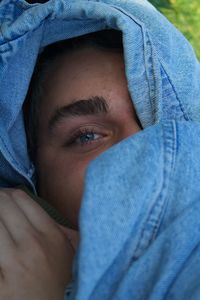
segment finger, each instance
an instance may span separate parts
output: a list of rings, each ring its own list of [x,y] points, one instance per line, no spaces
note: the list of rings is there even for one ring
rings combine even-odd
[[[49,216],[45,210],[40,207],[40,205],[35,202],[28,194],[21,190],[14,190],[13,193],[13,199],[17,205],[27,218],[33,227],[34,228],[39,232],[46,234],[51,232],[51,230],[56,230],[59,228],[58,227],[55,221]]]
[[[9,192],[1,189],[0,194],[0,221],[2,225],[1,228],[1,236],[0,234],[1,241],[1,245],[2,245],[4,240],[4,244],[6,244],[10,238],[16,245],[22,239],[23,239],[27,238],[31,231],[33,230],[32,225],[29,221],[27,217],[23,212],[18,206],[12,198]],[[7,237],[5,234],[5,229],[7,232]]]
[[[0,239],[1,243],[0,250],[0,257],[4,250],[5,251],[7,252],[7,250],[11,248],[16,246],[16,241],[14,240],[12,235],[11,235],[9,230],[1,220],[0,221]]]
[[[13,235],[10,234],[10,231],[1,220],[0,223],[0,242],[1,240],[0,249],[0,272],[3,277],[2,277],[3,279],[6,273],[7,267],[7,266],[12,263],[11,261],[13,260],[14,254],[18,246],[15,239],[14,240]]]

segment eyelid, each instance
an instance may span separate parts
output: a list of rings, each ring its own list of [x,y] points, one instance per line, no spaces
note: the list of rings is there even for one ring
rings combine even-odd
[[[64,147],[86,147],[92,144],[100,142],[100,140],[108,136],[110,131],[106,130],[103,126],[93,125],[86,125],[80,127],[71,133],[64,144]],[[81,145],[81,143],[79,144],[74,141],[79,138],[82,135],[92,133],[97,135],[101,135],[102,137],[95,140],[89,141],[86,143]]]
[[[89,134],[100,135],[102,135],[102,137],[104,136],[100,133],[95,132],[97,131],[90,130],[86,130],[84,131],[78,131],[78,132],[74,134],[75,135],[71,137],[68,143],[69,146],[72,145],[80,146],[78,145],[84,146],[84,142],[82,145],[81,142],[80,143],[76,143],[76,140],[82,136]],[[86,146],[87,144],[95,142],[97,140],[99,139],[96,139],[96,140],[92,140],[85,143]]]

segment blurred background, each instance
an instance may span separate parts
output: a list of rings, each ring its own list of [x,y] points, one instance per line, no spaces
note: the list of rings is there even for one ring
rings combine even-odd
[[[194,49],[199,60],[200,60],[200,0],[149,0],[152,4],[168,18],[186,37],[191,43]]]

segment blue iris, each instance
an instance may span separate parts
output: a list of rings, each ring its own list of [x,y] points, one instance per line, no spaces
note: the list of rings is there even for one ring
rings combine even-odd
[[[84,135],[83,133],[80,137],[80,141],[82,144],[87,143],[94,140],[95,138],[95,134],[93,133],[85,133]]]

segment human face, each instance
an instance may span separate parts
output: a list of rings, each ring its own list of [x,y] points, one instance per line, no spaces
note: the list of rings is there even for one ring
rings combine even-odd
[[[39,195],[44,198],[57,208],[70,222],[75,229],[78,229],[78,217],[83,189],[83,184],[85,171],[88,163],[101,153],[123,139],[141,130],[128,92],[123,59],[123,54],[107,50],[98,50],[91,47],[83,49],[68,53],[62,60],[60,65],[47,81],[48,87],[48,91],[41,103],[39,124],[37,160],[36,164],[38,175],[38,187]]]

